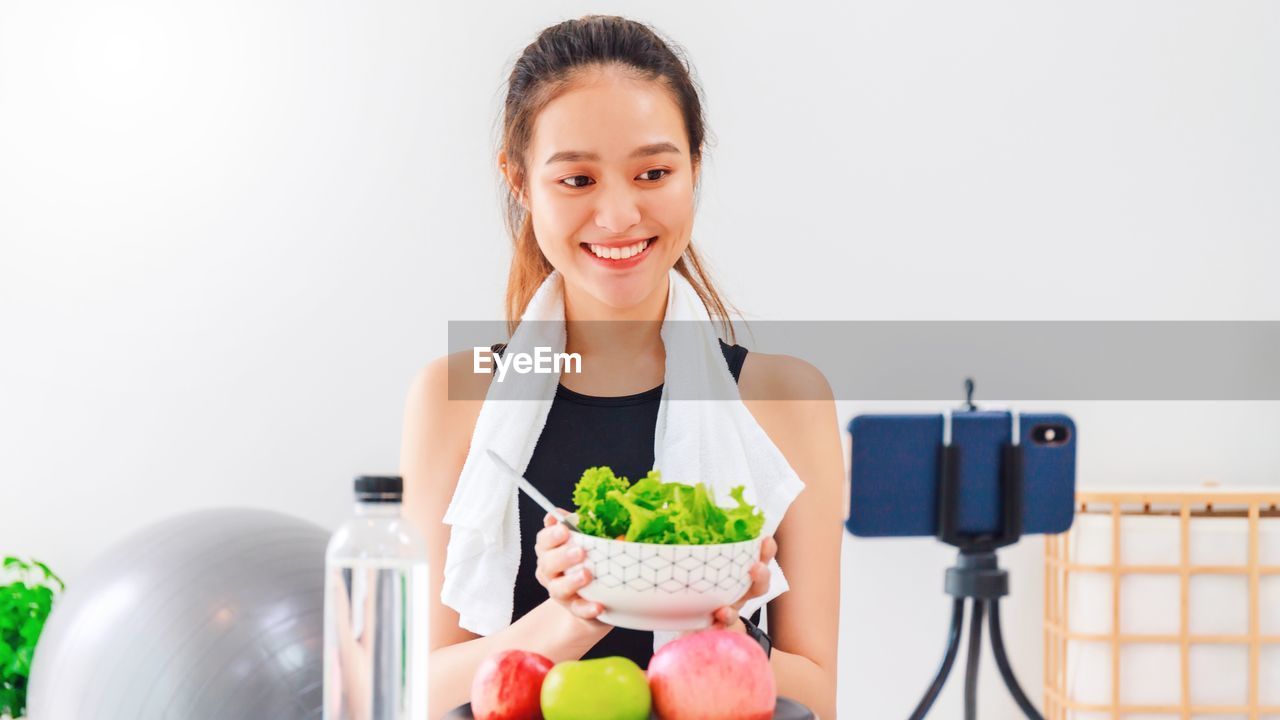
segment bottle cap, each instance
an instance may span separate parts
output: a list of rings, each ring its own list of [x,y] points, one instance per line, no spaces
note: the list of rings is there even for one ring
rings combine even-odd
[[[363,475],[356,478],[354,482],[354,489],[356,501],[366,503],[398,503],[402,501],[403,485],[401,476],[381,476]]]

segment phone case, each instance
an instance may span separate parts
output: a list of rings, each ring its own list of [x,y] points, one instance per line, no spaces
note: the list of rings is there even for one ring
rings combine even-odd
[[[935,536],[938,529],[939,450],[943,441],[943,414],[869,414],[856,416],[847,426],[852,438],[851,489],[847,529],[855,535],[864,537]],[[1022,447],[1023,483],[1022,534],[1059,533],[1069,529],[1074,515],[1076,429],[1067,415],[1026,413],[1019,416],[1019,441]],[[1012,438],[1012,413],[1005,411],[958,411],[952,414],[951,443],[958,448],[959,531],[971,535],[998,533],[1001,528],[1000,467],[1002,447]]]

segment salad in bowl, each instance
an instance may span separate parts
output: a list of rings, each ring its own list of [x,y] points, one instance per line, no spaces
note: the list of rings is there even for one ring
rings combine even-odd
[[[605,608],[597,619],[614,626],[640,630],[696,630],[710,627],[714,610],[739,600],[751,585],[749,570],[759,559],[764,515],[743,498],[745,486],[736,486],[729,492],[735,507],[720,507],[704,484],[690,485],[663,481],[656,468],[634,483],[605,466],[588,468],[577,483],[573,495],[579,532],[570,537],[586,551],[581,565],[591,572],[592,580],[578,592],[580,596]]]

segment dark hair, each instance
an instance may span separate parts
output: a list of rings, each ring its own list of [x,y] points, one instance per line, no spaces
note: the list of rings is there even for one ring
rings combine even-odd
[[[504,105],[500,144],[519,186],[524,185],[527,154],[536,117],[549,102],[569,88],[582,72],[593,68],[616,67],[639,78],[658,81],[671,93],[683,116],[693,167],[700,166],[707,132],[700,93],[689,66],[677,46],[664,40],[649,25],[617,16],[589,15],[546,28],[521,53],[510,73]],[[512,333],[533,294],[553,268],[536,243],[531,219],[509,184],[505,183],[506,224],[515,246],[505,301],[508,329]],[[691,242],[673,267],[690,282],[713,318],[719,320],[730,339],[735,337],[727,308]]]

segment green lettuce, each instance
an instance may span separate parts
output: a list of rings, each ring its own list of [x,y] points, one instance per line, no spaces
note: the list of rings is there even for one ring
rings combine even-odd
[[[718,506],[704,484],[691,485],[662,481],[658,470],[650,470],[646,476],[633,483],[626,477],[617,477],[609,466],[589,467],[576,484],[573,495],[579,519],[579,529],[590,535],[641,543],[696,545],[738,542],[757,538],[764,524],[764,515],[742,497],[746,486],[736,486],[730,491],[737,507],[725,508]]]

